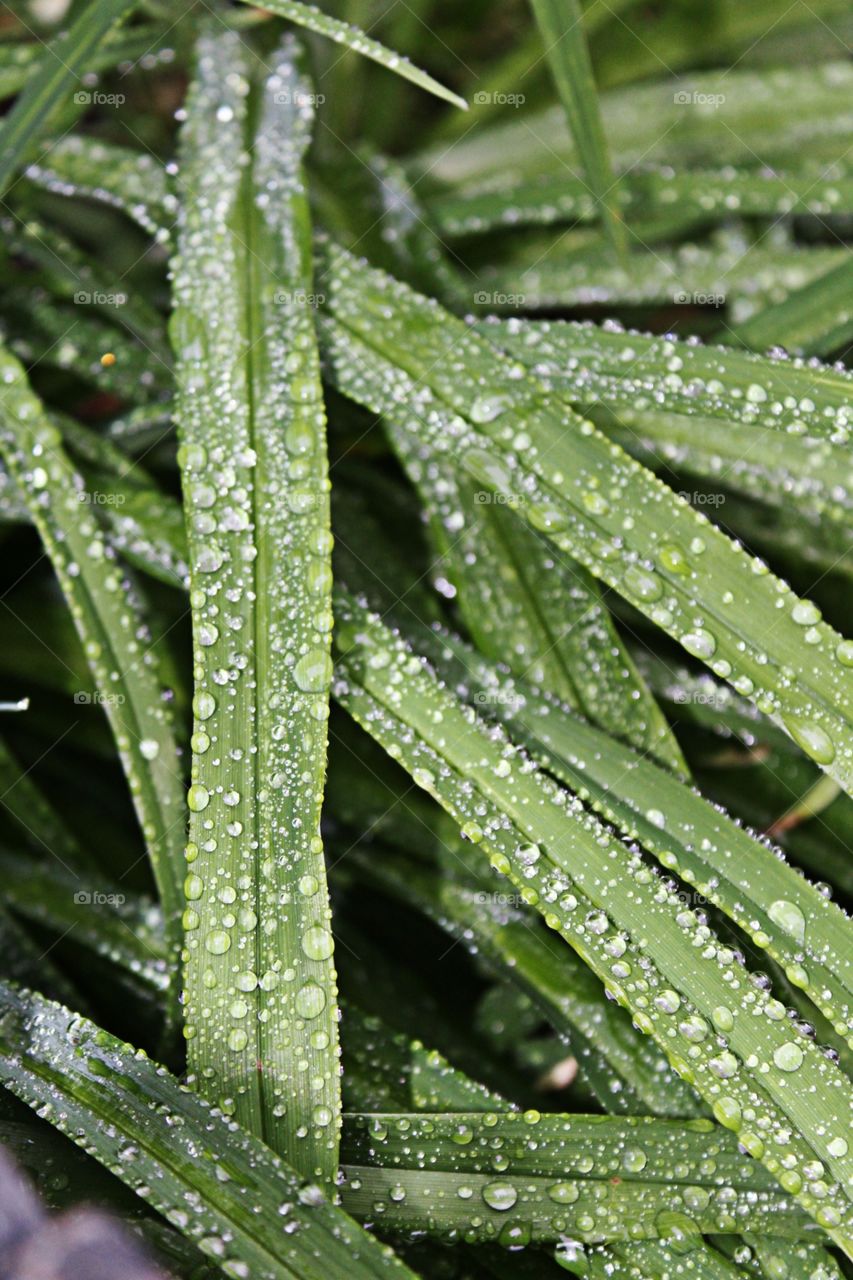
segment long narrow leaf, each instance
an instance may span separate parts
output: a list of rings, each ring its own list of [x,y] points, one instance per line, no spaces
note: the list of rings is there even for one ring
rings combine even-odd
[[[310,136],[309,86],[297,70],[295,45],[285,44],[266,83],[261,85],[237,35],[203,36],[182,142],[186,191],[175,271],[174,342],[178,360],[180,457],[189,533],[195,669],[191,818],[185,915],[186,975],[185,1029],[192,1077],[199,1087],[308,1175],[330,1181],[336,1169],[339,1099],[335,972],[319,818],[323,791],[331,659],[329,653],[331,569],[324,412],[310,306],[310,227],[300,165]],[[240,159],[251,145],[253,164]]]

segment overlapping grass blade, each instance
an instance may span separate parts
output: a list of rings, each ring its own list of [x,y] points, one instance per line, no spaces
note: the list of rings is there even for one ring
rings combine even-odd
[[[530,0],[544,43],[546,56],[565,111],[570,131],[584,168],[586,181],[600,210],[607,235],[617,252],[624,252],[626,245],[625,229],[616,191],[617,183],[610,164],[586,36],[582,23],[582,9],[578,0]]]
[[[427,672],[422,661],[363,608],[341,598],[336,639],[340,654],[337,699],[454,818],[468,839],[481,846],[491,861],[600,977],[613,997],[630,1009],[639,1028],[657,1039],[675,1068],[710,1104],[718,1121],[737,1131],[740,1144],[761,1160],[846,1251],[853,1247],[847,1235],[850,1101],[846,1077],[817,1045],[789,1025],[784,1006],[751,977],[736,955],[653,869],[583,809],[582,804],[536,770],[500,731],[483,725]],[[822,1184],[814,1194],[810,1173]]]
[[[567,1040],[586,1083],[605,1110],[613,1114],[647,1114],[685,1118],[698,1114],[700,1106],[688,1086],[671,1072],[667,1060],[655,1044],[634,1031],[625,1010],[605,1000],[600,984],[569,948],[554,944],[546,929],[529,912],[507,906],[496,875],[468,881],[440,874],[395,852],[393,857],[372,845],[368,856],[347,858],[348,865],[358,861],[359,878],[426,913],[452,937],[494,967],[496,977],[505,972],[509,981],[526,993],[554,1029]],[[461,861],[465,850],[454,847],[451,862]]]
[[[829,271],[805,284],[778,304],[766,308],[735,327],[727,336],[727,341],[735,341],[760,352],[777,345],[805,355],[827,355],[842,348],[853,336],[853,307],[850,302],[853,285],[853,259],[848,253]]]
[[[27,168],[26,177],[29,181],[55,194],[93,199],[121,210],[161,243],[168,241],[177,215],[178,202],[165,167],[148,152],[139,152],[81,134],[71,133],[58,140],[45,154]]]
[[[387,1229],[410,1232],[427,1229],[452,1240],[496,1241],[508,1248],[570,1236],[585,1242],[625,1240],[668,1234],[677,1218],[685,1235],[699,1237],[702,1232],[730,1233],[754,1225],[758,1231],[801,1239],[809,1234],[809,1220],[758,1165],[739,1153],[735,1137],[707,1120],[668,1122],[663,1120],[552,1115],[531,1111],[522,1114],[469,1112],[348,1117],[342,1154],[344,1174],[343,1204],[356,1217],[368,1216],[381,1204],[381,1221]]]
[[[322,1280],[331,1275],[346,1275],[358,1280],[413,1275],[395,1256],[327,1200],[316,1185],[306,1184],[275,1154],[196,1095],[185,1090],[166,1070],[81,1017],[40,997],[0,983],[0,1056],[4,1085],[106,1167],[233,1276],[250,1275],[258,1280]]]
[[[465,100],[454,93],[401,55],[390,50],[368,36],[357,27],[331,16],[315,6],[295,0],[264,0],[263,7],[268,11],[348,47],[437,97],[463,109],[467,107]],[[247,4],[255,0],[245,0]]]
[[[3,351],[0,368],[0,453],[23,497],[59,579],[115,738],[149,854],[170,939],[177,945],[182,900],[180,870],[184,815],[182,772],[168,712],[157,681],[151,649],[139,603],[106,544],[92,509],[79,499],[85,490],[63,449],[60,434],[29,387],[23,369],[12,356]]]
[[[853,928],[843,911],[772,851],[666,770],[563,709],[525,685],[500,676],[480,655],[451,636],[434,637],[426,651],[453,689],[464,690],[474,706],[507,725],[515,741],[523,743],[547,770],[579,795],[628,838],[654,853],[666,870],[674,872],[694,888],[697,894],[733,918],[758,948],[772,956],[853,1047]]]
[[[589,323],[508,321],[485,321],[478,328],[483,335],[523,362],[545,385],[579,405],[589,406],[600,402],[612,408],[717,420],[737,426],[772,428],[792,435],[826,439],[841,446],[849,441],[852,416],[853,376],[847,369],[797,357],[762,356],[733,349],[622,330],[615,326],[600,327]]]
[[[336,1167],[339,1100],[335,970],[319,819],[324,782],[328,707],[331,564],[324,412],[311,314],[310,225],[300,166],[309,139],[310,85],[296,68],[296,46],[284,45],[263,85],[236,35],[203,36],[183,139],[185,198],[175,267],[173,337],[178,362],[180,458],[189,536],[195,667],[193,754],[185,925],[186,965],[185,1027],[192,1078],[197,1086],[309,1175],[331,1182]],[[254,154],[251,166],[240,161],[246,147]]]
[[[84,73],[90,70],[90,58],[107,35],[135,6],[136,0],[94,0],[79,15],[65,34],[46,50],[37,70],[28,80],[25,88],[0,127],[0,194],[5,194],[18,170],[27,163],[40,139],[48,129],[53,114],[64,99],[70,97]]]
[[[817,606],[801,599],[650,473],[572,412],[570,407],[440,307],[336,249],[330,249],[326,277],[332,319],[323,323],[329,364],[340,390],[377,412],[404,415],[425,449],[447,458],[491,492],[514,498],[519,514],[655,622],[784,727],[802,749],[849,790],[853,784],[853,646],[822,622]],[[738,607],[744,598],[750,601],[748,613]]]
[[[405,416],[384,415],[394,445],[431,518],[433,541],[444,571],[456,591],[459,608],[480,650],[497,660],[505,659],[516,673],[560,697],[611,732],[647,750],[676,771],[686,772],[685,761],[664,717],[636,669],[612,621],[596,582],[577,562],[557,552],[539,532],[525,525],[513,512],[514,495],[494,495],[457,472],[435,453],[422,458],[423,441],[408,428]]]
[[[827,175],[823,170],[784,172],[728,167],[724,169],[692,168],[675,172],[662,165],[623,174],[614,193],[624,217],[641,219],[677,209],[702,221],[730,219],[732,215],[774,217],[810,214],[825,218],[848,213],[853,207],[853,177],[846,171]],[[440,234],[449,238],[480,234],[505,227],[544,225],[595,220],[597,212],[594,196],[583,181],[561,171],[560,175],[547,175],[506,190],[466,191],[439,193],[428,203],[429,212]]]

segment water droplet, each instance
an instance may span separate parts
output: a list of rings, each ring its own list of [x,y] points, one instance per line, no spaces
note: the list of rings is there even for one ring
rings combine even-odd
[[[802,1063],[804,1055],[800,1046],[793,1042],[788,1042],[774,1050],[773,1059],[775,1064],[781,1071],[792,1072],[798,1070]]]
[[[213,930],[208,935],[205,941],[205,946],[207,951],[212,954],[219,955],[226,953],[231,948],[231,937],[225,930]]]
[[[482,1191],[483,1200],[492,1208],[498,1211],[507,1211],[515,1205],[518,1197],[516,1188],[509,1182],[493,1182],[485,1186]]]
[[[309,958],[320,961],[327,959],[333,954],[334,944],[331,933],[321,926],[314,926],[304,933],[301,941],[302,949]]]
[[[805,918],[802,911],[796,904],[784,899],[780,899],[773,902],[767,911],[771,920],[787,933],[801,943],[805,940]]]

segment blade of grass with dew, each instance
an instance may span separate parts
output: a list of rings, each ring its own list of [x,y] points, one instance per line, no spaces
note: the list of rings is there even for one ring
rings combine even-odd
[[[470,702],[505,724],[515,740],[526,746],[538,761],[621,832],[655,854],[665,869],[676,873],[706,899],[736,921],[758,949],[772,956],[853,1047],[853,927],[844,912],[773,851],[666,770],[555,704],[526,685],[500,675],[485,659],[450,635],[434,636],[426,653],[456,691],[467,687]]]
[[[148,851],[170,939],[177,945],[181,907],[180,864],[184,807],[182,773],[170,719],[159,688],[142,617],[133,590],[129,589],[108,549],[93,513],[79,501],[84,488],[62,448],[60,434],[27,384],[25,371],[9,353],[0,351],[0,454],[25,500],[64,593],[118,747]]]
[[[479,1112],[387,1114],[347,1117],[343,1150],[343,1205],[356,1217],[366,1216],[381,1202],[383,1227],[399,1231],[432,1230],[450,1240],[496,1240],[507,1248],[569,1236],[591,1243],[667,1234],[670,1212],[682,1216],[685,1233],[698,1237],[704,1232],[732,1233],[748,1226],[772,1236],[801,1239],[810,1233],[809,1219],[755,1162],[739,1152],[736,1137],[707,1120],[680,1121],[527,1113],[483,1114]],[[505,1155],[496,1174],[494,1150]],[[677,1181],[673,1181],[673,1164],[680,1166]]]
[[[365,1280],[386,1276],[412,1277],[412,1273],[393,1254],[327,1200],[318,1187],[305,1182],[261,1142],[236,1126],[147,1057],[70,1011],[39,996],[0,984],[0,1060],[5,1087],[88,1152],[232,1275],[251,1275],[259,1280],[318,1280],[337,1274]]]
[[[737,426],[772,428],[796,437],[807,436],[844,446],[850,439],[853,416],[853,373],[843,368],[797,357],[763,356],[734,349],[622,330],[612,323],[603,328],[589,323],[508,321],[489,320],[478,325],[479,332],[528,367],[549,388],[576,403],[587,405],[600,401],[617,408],[656,411],[704,420],[715,419]]]
[[[675,208],[704,220],[728,220],[732,215],[777,217],[810,214],[824,219],[853,212],[853,176],[846,171],[833,175],[822,170],[784,173],[731,168],[722,170],[701,168],[675,172],[663,166],[623,175],[614,194],[624,215],[641,219]],[[562,172],[501,191],[460,190],[441,193],[428,202],[428,210],[438,232],[446,238],[476,235],[507,227],[549,225],[578,221],[591,222],[597,218],[596,200],[586,183]]]
[[[504,974],[525,993],[558,1034],[566,1037],[592,1092],[606,1111],[616,1114],[645,1114],[684,1118],[697,1115],[700,1109],[690,1088],[674,1074],[654,1042],[634,1031],[624,1010],[606,1000],[599,982],[568,947],[552,941],[544,927],[518,910],[507,910],[490,877],[467,883],[441,875],[431,868],[387,856],[382,849],[372,845],[368,855],[351,852],[347,861],[358,867],[359,879],[426,913],[450,936],[493,965],[496,975]],[[453,858],[462,858],[464,850],[457,850]]]
[[[42,926],[58,937],[74,932],[74,941],[102,959],[117,965],[154,991],[165,992],[169,989],[169,952],[161,914],[153,902],[118,891],[115,885],[87,871],[76,874],[60,867],[37,863],[0,851],[0,864],[6,901],[17,914]]]
[[[846,250],[822,245],[806,248],[770,240],[757,242],[739,229],[716,233],[709,241],[674,246],[656,245],[653,252],[637,250],[630,255],[626,266],[618,265],[600,244],[588,242],[574,250],[564,244],[546,255],[537,247],[534,257],[484,269],[474,284],[480,291],[509,299],[513,309],[522,304],[527,311],[552,310],[592,306],[689,305],[695,302],[716,308],[727,304],[733,323],[745,322],[764,306],[786,297],[845,262]],[[726,341],[732,342],[730,331],[726,330]]]
[[[567,701],[594,722],[651,753],[679,773],[688,771],[684,759],[663,715],[636,669],[614,626],[595,580],[574,560],[557,552],[538,531],[525,525],[511,509],[518,501],[513,494],[492,495],[434,455],[422,460],[420,437],[408,431],[405,419],[385,413],[385,423],[397,453],[431,517],[432,540],[448,578],[456,589],[459,609],[480,650],[496,660],[504,659],[519,676]]]
[[[297,47],[289,40],[275,57],[274,70],[263,85],[237,35],[203,36],[182,139],[184,201],[175,263],[173,337],[178,362],[180,459],[189,537],[195,671],[193,754],[185,925],[185,1030],[192,1081],[309,1177],[332,1183],[337,1163],[339,1096],[335,974],[320,819],[325,769],[328,706],[331,563],[324,411],[310,307],[310,226],[300,167],[310,136],[310,85],[296,67]],[[254,156],[251,166],[240,163],[247,146]]]
[[[753,164],[758,153],[763,164],[795,169],[807,155],[810,164],[835,163],[848,146],[853,120],[850,104],[853,69],[848,62],[838,59],[805,66],[761,68],[739,67],[727,71],[725,101],[719,102],[720,70],[699,71],[669,82],[665,92],[657,79],[646,85],[634,85],[601,94],[602,118],[614,164],[621,170],[656,162],[681,169],[696,165]],[[540,112],[526,112],[523,118],[479,129],[449,145],[443,141],[411,161],[416,177],[426,171],[438,182],[507,191],[538,174],[552,175],[577,159],[562,107],[557,106]],[[687,103],[716,100],[713,110],[684,110]]]
[[[824,274],[806,283],[777,304],[769,306],[726,332],[726,341],[739,343],[761,352],[773,346],[780,346],[802,355],[826,355],[843,347],[853,336],[853,305],[850,300],[853,289],[853,256],[847,251],[839,262]]]
[[[487,727],[429,674],[422,659],[365,610],[339,595],[335,639],[339,655],[335,697],[454,818],[465,835],[573,947],[604,982],[610,995],[630,1009],[637,1027],[655,1037],[680,1075],[710,1104],[718,1121],[737,1132],[739,1142],[768,1169],[847,1253],[853,1249],[847,1229],[850,1202],[845,1184],[853,1158],[848,1141],[853,1103],[844,1073],[811,1040],[788,1027],[784,1006],[750,975],[731,947],[720,940],[646,861],[615,838],[581,803],[532,766],[495,725]],[[820,1187],[815,1195],[808,1175],[819,1167]]]
[[[135,6],[137,0],[93,0],[79,15],[68,30],[47,48],[37,70],[29,77],[25,87],[0,127],[0,195],[5,195],[20,168],[28,162],[37,144],[49,127],[53,113],[66,97],[71,95],[90,66],[93,55],[112,29],[124,20]]]
[[[331,319],[321,323],[329,364],[340,390],[379,413],[406,414],[424,449],[450,459],[492,493],[517,495],[519,514],[621,595],[777,721],[809,756],[847,789],[853,789],[853,646],[824,623],[816,605],[797,596],[712,524],[531,377],[436,304],[335,249],[329,254],[326,281]],[[630,518],[624,513],[630,493]]]
[[[617,182],[610,162],[579,0],[531,0],[532,8],[544,42],[545,53],[565,111],[570,131],[584,168],[586,180],[600,210],[606,232],[613,247],[620,255],[626,252],[626,234],[616,190]]]
[[[315,6],[294,0],[263,0],[262,6],[265,10],[345,46],[391,71],[429,93],[464,110],[468,107],[464,100],[401,55],[390,50],[368,36],[361,30],[326,13]],[[255,0],[244,0],[246,4]]]
[[[168,243],[177,216],[178,202],[167,168],[147,152],[137,151],[85,135],[73,133],[62,138],[26,170],[26,180],[55,194],[71,197],[91,199],[121,210],[159,243]]]

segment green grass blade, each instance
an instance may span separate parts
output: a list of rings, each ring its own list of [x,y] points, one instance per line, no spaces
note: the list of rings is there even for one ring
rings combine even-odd
[[[478,328],[483,335],[524,363],[546,386],[578,404],[591,405],[599,401],[618,409],[659,412],[704,420],[712,419],[737,426],[770,428],[796,437],[807,436],[843,445],[849,442],[853,394],[853,372],[802,358],[765,357],[733,349],[574,322],[533,322],[511,320],[483,322]]]
[[[626,246],[625,229],[616,192],[617,183],[609,159],[596,88],[579,0],[530,0],[545,46],[545,53],[565,111],[570,131],[583,164],[587,183],[601,211],[606,232],[616,252],[623,253]]]
[[[844,912],[783,860],[686,785],[647,758],[614,740],[523,684],[501,676],[475,652],[451,636],[435,637],[426,652],[454,689],[467,688],[471,704],[506,724],[515,740],[524,743],[539,762],[630,839],[654,853],[666,870],[675,872],[703,897],[737,922],[758,949],[772,956],[853,1047],[853,927]]]
[[[148,152],[140,152],[79,134],[68,134],[53,144],[47,152],[27,168],[26,176],[29,181],[55,194],[92,199],[121,210],[160,243],[167,243],[177,215],[178,202],[165,168]]]
[[[38,69],[28,80],[25,88],[0,128],[0,195],[5,194],[17,172],[30,158],[38,142],[49,127],[53,113],[77,88],[84,73],[90,70],[91,57],[108,34],[135,6],[136,0],[94,0],[77,18],[68,31],[47,49]]]
[[[775,171],[728,167],[724,169],[694,168],[676,172],[660,165],[622,175],[615,193],[625,218],[645,219],[676,209],[703,222],[729,220],[733,214],[773,218],[810,214],[826,219],[853,211],[853,175],[846,171],[827,175],[822,169],[779,173]],[[449,238],[482,234],[505,227],[553,225],[568,222],[590,222],[596,219],[598,206],[586,183],[562,171],[559,175],[546,174],[508,189],[478,191],[476,187],[441,193],[427,203],[430,215],[442,237]]]
[[[23,497],[59,579],[116,740],[150,858],[169,934],[176,945],[183,899],[180,866],[184,819],[182,772],[168,712],[162,698],[137,601],[126,585],[89,506],[80,502],[83,485],[62,448],[60,436],[27,384],[25,372],[11,354],[0,353],[0,421],[0,454]]]
[[[357,27],[331,16],[315,6],[294,0],[264,0],[262,7],[266,10],[347,47],[439,98],[466,111],[468,103],[401,55],[390,50],[368,36]],[[247,4],[255,0],[245,0]]]
[[[365,1280],[386,1276],[412,1277],[412,1273],[387,1249],[326,1200],[317,1186],[306,1185],[278,1156],[181,1085],[164,1069],[84,1019],[41,997],[0,984],[0,1056],[4,1085],[106,1167],[206,1253],[230,1276],[252,1276],[253,1280],[319,1280],[336,1274]]]
[[[593,578],[573,560],[556,552],[540,533],[524,525],[511,509],[515,501],[497,502],[491,492],[462,476],[435,454],[425,456],[422,438],[407,430],[405,419],[386,414],[386,424],[397,452],[431,517],[431,533],[445,573],[456,589],[459,608],[479,649],[496,660],[506,660],[514,672],[568,702],[600,726],[648,751],[678,772],[687,773],[686,763],[664,717],[631,660]]]
[[[555,946],[546,929],[529,911],[507,910],[498,877],[481,875],[473,884],[443,876],[396,853],[392,859],[372,845],[368,855],[348,854],[347,864],[358,863],[360,879],[423,911],[454,939],[493,966],[496,978],[503,975],[528,996],[554,1029],[566,1038],[586,1083],[605,1110],[614,1114],[647,1114],[685,1118],[698,1114],[700,1108],[691,1090],[674,1074],[656,1044],[635,1032],[624,1010],[606,1000],[596,978],[567,947]],[[465,857],[464,848],[453,847],[452,863]]]
[[[308,85],[295,66],[296,46],[286,43],[267,82],[260,84],[236,34],[203,38],[182,143],[185,196],[175,270],[173,336],[178,361],[180,456],[189,537],[195,668],[191,817],[185,929],[187,1055],[195,1084],[309,1176],[331,1181],[336,1168],[339,1100],[335,970],[319,819],[324,783],[328,705],[331,565],[324,411],[310,305],[310,226],[300,164],[309,140]],[[240,166],[246,147],[255,156],[252,166]]]
[[[675,1068],[711,1106],[718,1121],[737,1132],[740,1143],[765,1165],[843,1249],[853,1248],[848,1236],[851,1100],[845,1075],[810,1039],[791,1028],[782,1005],[738,963],[737,957],[651,868],[546,776],[539,774],[499,730],[483,725],[430,675],[421,660],[365,610],[341,598],[336,640],[340,656],[335,692],[339,701],[450,814],[470,839],[598,974],[613,997],[630,1009],[638,1027],[656,1038]],[[822,1185],[814,1193],[810,1176],[813,1170]]]
[[[770,1175],[739,1152],[735,1137],[705,1119],[684,1122],[574,1115],[544,1115],[530,1110],[524,1114],[468,1112],[347,1117],[343,1147],[344,1207],[356,1217],[367,1216],[381,1203],[383,1228],[408,1232],[427,1229],[451,1240],[496,1241],[508,1248],[569,1236],[588,1243],[666,1235],[676,1215],[686,1235],[699,1238],[702,1232],[730,1233],[749,1226],[767,1234],[796,1239],[809,1235],[809,1219],[775,1186]],[[496,1171],[495,1150],[504,1155]]]
[[[836,266],[792,293],[781,302],[762,310],[727,333],[726,340],[739,342],[755,350],[765,350],[773,346],[780,346],[803,355],[827,355],[843,347],[853,336],[853,306],[850,301],[853,288],[853,257],[848,252]]]
[[[802,749],[847,789],[853,788],[853,681],[851,645],[820,620],[818,607],[801,599],[650,473],[572,412],[569,406],[438,306],[338,250],[332,250],[326,279],[333,322],[324,325],[330,366],[341,390],[376,411],[406,416],[428,447],[448,457],[491,492],[513,496],[524,518],[611,587],[782,725]],[[630,500],[631,518],[626,521],[623,507]]]

